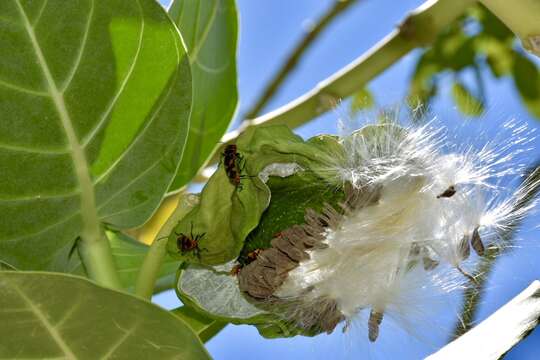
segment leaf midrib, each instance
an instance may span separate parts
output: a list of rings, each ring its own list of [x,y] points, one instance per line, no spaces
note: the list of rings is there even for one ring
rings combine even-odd
[[[52,99],[56,109],[71,150],[70,153],[75,171],[75,175],[80,188],[81,214],[83,225],[81,236],[84,240],[93,241],[100,239],[100,225],[97,213],[93,184],[90,176],[89,167],[82,147],[79,142],[68,111],[65,102],[62,92],[58,89],[38,41],[33,28],[22,5],[19,0],[14,0],[20,13],[23,24],[35,54],[37,62],[43,73],[46,83],[48,92]]]

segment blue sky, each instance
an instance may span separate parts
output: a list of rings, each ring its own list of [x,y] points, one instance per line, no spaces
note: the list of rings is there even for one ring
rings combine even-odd
[[[298,337],[291,339],[266,340],[259,336],[255,328],[248,326],[229,326],[207,344],[214,359],[294,359],[307,357],[315,359],[342,358],[418,359],[432,352],[444,343],[448,335],[444,331],[429,342],[417,340],[405,332],[384,323],[381,339],[374,346],[365,341],[365,332],[344,336],[338,332],[330,336],[324,335],[313,338]],[[257,96],[299,38],[309,22],[316,19],[333,1],[329,0],[237,0],[240,14],[240,37],[238,60],[240,103],[238,114],[243,114]],[[355,5],[343,16],[334,22],[307,53],[303,61],[266,110],[272,110],[294,99],[357,57],[392,30],[403,18],[405,13],[421,4],[421,0],[364,0]],[[485,318],[540,276],[540,248],[538,244],[540,215],[527,218],[518,248],[499,259],[488,283],[488,291],[480,308],[478,320]],[[509,79],[495,80],[484,70],[489,108],[487,117],[468,121],[479,123],[471,125],[489,128],[494,132],[506,118],[515,117],[533,127],[540,126],[539,122],[530,116],[522,105]],[[368,85],[379,105],[396,105],[403,101],[406,87],[418,53],[414,52],[404,58]],[[444,81],[443,88],[433,106],[433,112],[451,126],[466,121],[455,109],[450,97],[450,81]],[[321,133],[335,133],[337,128],[336,113],[327,113],[297,130],[304,138]],[[511,352],[505,359],[538,359],[537,351],[540,347],[540,332],[536,331]],[[158,303],[169,308],[180,304],[172,292],[154,298]],[[439,320],[449,326],[455,318],[455,314],[443,314]],[[540,142],[536,141],[531,161],[540,158]]]

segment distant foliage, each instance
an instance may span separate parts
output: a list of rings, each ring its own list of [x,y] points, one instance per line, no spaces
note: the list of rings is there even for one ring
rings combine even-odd
[[[523,102],[527,108],[535,117],[540,118],[540,76],[538,68],[522,50],[513,33],[498,19],[485,8],[480,5],[472,8],[439,35],[433,46],[423,51],[418,60],[409,85],[409,104],[415,108],[429,105],[439,91],[443,76],[451,76],[453,80],[452,96],[457,107],[463,114],[470,116],[478,116],[482,114],[487,101],[483,76],[480,68],[487,66],[494,77],[499,78],[510,76]],[[467,71],[474,73],[472,84],[464,78]]]

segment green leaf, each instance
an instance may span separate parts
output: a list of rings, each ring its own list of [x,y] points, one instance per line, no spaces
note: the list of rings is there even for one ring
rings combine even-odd
[[[129,290],[133,290],[137,277],[139,271],[150,246],[141,243],[120,232],[107,231],[106,234],[110,244],[116,267],[118,271],[121,283],[123,288]],[[166,256],[159,273],[156,286],[159,288],[172,288],[174,284],[176,272],[181,263],[167,255]],[[70,272],[77,275],[85,276],[86,273],[80,260]]]
[[[491,36],[482,33],[474,38],[474,46],[477,52],[486,56],[486,61],[493,75],[498,78],[505,75],[509,74],[511,71],[513,63],[513,50],[511,44],[503,42]]]
[[[351,100],[350,109],[352,114],[356,114],[359,111],[368,109],[374,106],[375,102],[372,93],[368,89],[364,87],[353,95]]]
[[[476,117],[481,115],[484,110],[484,106],[481,100],[477,98],[461,83],[457,81],[453,83],[452,90],[452,95],[455,103],[458,109],[465,115],[470,116]]]
[[[194,97],[191,118],[190,131],[183,158],[179,171],[170,189],[176,191],[190,181],[197,172],[206,162],[227,129],[236,109],[238,100],[236,62],[236,52],[238,32],[238,22],[235,0],[174,0],[168,13],[178,26],[187,46],[193,78]]]
[[[270,199],[270,190],[259,176],[263,169],[274,164],[281,164],[295,171],[300,168],[309,168],[314,175],[329,182],[337,179],[334,173],[328,170],[335,168],[335,162],[343,158],[343,150],[334,137],[320,136],[306,142],[284,125],[258,127],[242,134],[237,141],[237,149],[242,159],[238,164],[242,176],[238,185],[230,180],[222,163],[209,180],[201,193],[200,202],[192,211],[181,220],[170,235],[167,249],[172,256],[189,262],[210,265],[222,264],[237,258],[249,233],[258,225],[261,215],[268,206]],[[182,252],[178,247],[178,237],[182,234],[197,241],[197,248]]]
[[[196,332],[202,342],[205,343],[219,333],[227,324],[227,322],[216,320],[206,316],[196,311],[192,308],[187,306],[183,306],[172,311],[173,314],[179,317],[190,326],[192,330]]]
[[[70,275],[40,272],[0,272],[0,290],[2,294],[0,298],[0,337],[2,341],[0,348],[0,358],[20,359],[25,358],[51,358],[90,359],[114,357],[133,359],[148,358],[211,359],[197,337],[185,322],[166,311],[148,302],[127,294],[100,287],[89,281]]]
[[[141,225],[154,211],[175,175],[187,136],[192,88],[189,65],[182,41],[175,26],[160,5],[154,0],[67,1],[61,0],[2,0],[0,4],[0,48],[2,52],[0,64],[0,146],[0,218],[5,219],[0,226],[0,259],[20,269],[43,269],[64,271],[74,264],[67,264],[76,237],[99,228],[101,221],[114,228],[129,228]]]
[[[512,70],[515,86],[516,86],[523,101],[529,111],[535,116],[540,118],[540,72],[536,65],[527,57],[518,52],[514,52],[513,57],[514,60]]]

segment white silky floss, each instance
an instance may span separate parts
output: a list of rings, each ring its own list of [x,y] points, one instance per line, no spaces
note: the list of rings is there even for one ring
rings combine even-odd
[[[326,297],[336,301],[342,314],[350,321],[362,309],[372,309],[372,313],[405,312],[397,315],[406,317],[407,305],[418,301],[413,294],[416,290],[436,287],[442,293],[462,288],[467,279],[456,281],[456,277],[443,275],[456,269],[466,275],[460,264],[468,258],[472,239],[479,240],[487,245],[496,242],[497,232],[510,226],[536,205],[532,202],[518,210],[516,205],[523,200],[533,183],[510,195],[504,186],[498,184],[503,177],[523,175],[524,166],[515,162],[517,156],[525,151],[524,147],[532,140],[532,132],[512,120],[504,126],[512,135],[502,143],[486,143],[478,152],[471,146],[458,146],[449,142],[445,131],[431,123],[419,127],[401,128],[394,124],[374,125],[371,130],[361,130],[341,139],[347,157],[327,171],[336,174],[338,181],[351,183],[357,189],[379,189],[379,200],[373,204],[351,211],[336,230],[328,229],[325,237],[326,249],[312,250],[309,258],[293,270],[275,295],[282,298],[300,297],[309,292],[314,297]]]

